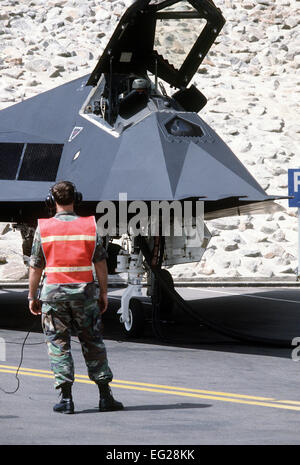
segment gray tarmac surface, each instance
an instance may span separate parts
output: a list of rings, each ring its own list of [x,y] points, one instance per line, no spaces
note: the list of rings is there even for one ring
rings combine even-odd
[[[15,372],[20,360],[21,348],[27,331],[36,320],[36,328],[27,339],[19,377],[21,386],[15,394],[6,394],[0,390],[0,444],[37,444],[170,445],[209,445],[300,444],[298,428],[300,420],[300,362],[292,361],[293,346],[285,348],[246,344],[215,333],[178,310],[174,312],[174,323],[163,329],[170,339],[173,335],[175,343],[159,341],[155,338],[149,321],[143,338],[129,341],[123,336],[116,314],[121,290],[111,290],[109,310],[104,317],[104,337],[110,364],[115,376],[112,386],[115,397],[124,403],[125,411],[102,413],[97,412],[98,394],[96,386],[89,381],[77,337],[73,337],[72,348],[77,376],[74,388],[75,415],[63,415],[52,412],[52,407],[59,397],[53,388],[53,381],[43,336],[39,331],[39,320],[27,313],[26,290],[2,289],[0,293],[0,337],[5,340],[6,360],[0,362],[0,388],[11,391],[17,387]],[[300,293],[298,289],[225,288],[179,289],[180,294],[189,301],[195,310],[214,320],[255,335],[292,339],[300,336]]]

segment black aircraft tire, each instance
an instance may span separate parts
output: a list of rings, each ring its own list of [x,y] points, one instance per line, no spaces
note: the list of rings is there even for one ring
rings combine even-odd
[[[140,300],[135,298],[131,298],[129,305],[129,313],[130,319],[129,323],[122,323],[124,334],[129,337],[138,337],[142,335],[144,330],[145,323],[145,319],[143,305]]]
[[[160,308],[159,312],[160,316],[160,319],[165,320],[172,320],[172,317],[174,305],[174,300],[172,297],[165,289],[162,285],[159,285],[159,304]],[[167,270],[165,269],[161,269],[161,273],[165,281],[170,289],[174,289],[174,284],[173,279],[171,273]]]

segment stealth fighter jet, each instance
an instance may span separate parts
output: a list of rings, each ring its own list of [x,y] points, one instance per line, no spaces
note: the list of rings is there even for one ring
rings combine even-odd
[[[24,229],[28,225],[34,226],[37,218],[47,216],[44,201],[51,186],[58,180],[71,180],[83,194],[83,201],[79,209],[80,214],[95,214],[98,203],[105,200],[119,204],[120,193],[126,193],[126,201],[203,201],[205,219],[246,213],[271,211],[278,196],[268,196],[230,149],[214,131],[198,114],[207,101],[204,95],[190,82],[225,23],[222,13],[211,0],[137,0],[129,7],[120,20],[109,42],[92,73],[0,111],[0,221],[14,222]],[[141,276],[144,270],[142,256],[147,254],[146,245],[151,253],[147,261],[148,271],[154,270],[150,267],[200,260],[210,236],[206,227],[201,242],[189,244],[187,236],[182,239],[166,238],[162,252],[162,237],[149,238],[147,244],[135,240],[126,261],[126,253],[120,253],[118,271],[129,271],[129,285],[120,309],[121,319],[128,333],[134,333],[141,328],[140,309],[136,311],[141,289]],[[176,28],[176,38],[169,37],[172,23]],[[168,93],[165,88],[166,84],[173,90]]]

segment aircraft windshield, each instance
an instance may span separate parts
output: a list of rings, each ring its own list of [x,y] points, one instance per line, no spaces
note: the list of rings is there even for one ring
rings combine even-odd
[[[158,54],[162,55],[165,59],[177,69],[179,69],[206,25],[206,20],[198,17],[189,17],[188,14],[194,14],[198,16],[197,11],[189,4],[184,1],[158,11],[158,19],[156,23],[156,27],[154,47]],[[161,0],[152,0],[153,4],[163,3]],[[172,14],[176,14],[176,19],[169,18]]]

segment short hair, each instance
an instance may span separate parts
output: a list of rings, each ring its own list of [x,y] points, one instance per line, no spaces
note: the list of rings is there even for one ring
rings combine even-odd
[[[75,188],[74,184],[68,181],[61,181],[57,183],[51,188],[51,190],[52,194],[56,203],[63,206],[65,205],[69,205],[75,201]]]

